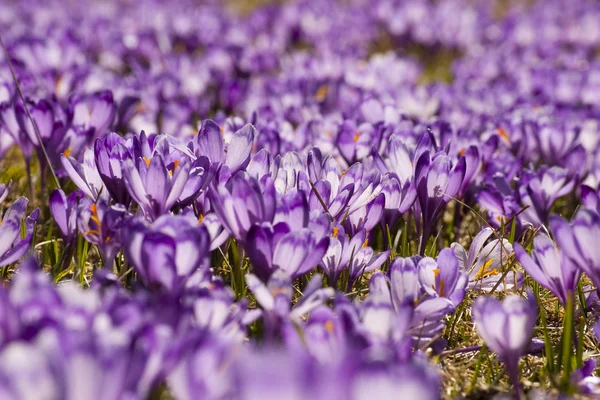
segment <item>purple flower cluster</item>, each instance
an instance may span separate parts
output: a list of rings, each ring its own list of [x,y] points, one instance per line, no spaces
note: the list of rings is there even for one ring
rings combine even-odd
[[[295,1],[270,4],[243,15],[218,2],[119,1],[37,2],[28,0],[0,5],[0,31],[10,59],[0,61],[0,157],[12,161],[15,146],[21,151],[32,189],[39,182],[42,212],[54,220],[40,220],[40,210],[27,213],[28,200],[21,196],[6,207],[0,225],[0,271],[7,285],[0,287],[0,397],[10,399],[142,399],[165,390],[178,399],[294,399],[441,398],[440,375],[427,356],[441,354],[446,347],[448,323],[467,297],[476,297],[471,313],[478,333],[504,364],[517,387],[519,358],[529,349],[537,317],[536,295],[518,296],[533,281],[552,292],[563,306],[571,305],[583,273],[600,293],[600,151],[600,4],[590,0],[551,0],[507,6],[500,18],[494,2],[457,0]],[[451,53],[451,82],[428,81],[428,55]],[[51,268],[45,264],[44,242],[52,242],[59,254]],[[0,203],[16,191],[7,181],[0,185]],[[573,380],[591,382],[589,371],[581,369]],[[496,292],[513,292],[502,303],[488,295]],[[582,203],[571,221],[561,218]],[[50,172],[57,175],[57,188],[47,181]]]

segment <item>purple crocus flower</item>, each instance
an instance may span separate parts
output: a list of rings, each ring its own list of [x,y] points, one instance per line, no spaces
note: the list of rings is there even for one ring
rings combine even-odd
[[[46,167],[47,161],[40,146],[44,146],[52,164],[58,164],[58,156],[66,149],[62,142],[66,129],[63,121],[57,119],[53,105],[50,101],[43,99],[36,103],[31,102],[28,106],[32,117],[38,129],[42,143],[39,142],[38,137],[32,124],[23,106],[19,104],[15,106],[16,116],[21,130],[26,133],[28,137],[38,154],[42,167]]]
[[[523,223],[527,223],[532,224],[537,227],[548,222],[550,210],[555,201],[559,198],[571,192],[576,182],[569,177],[568,171],[559,167],[542,167],[538,171],[525,174],[520,183],[519,190],[522,205],[528,207],[519,217]]]
[[[424,258],[419,261],[417,266],[419,281],[425,293],[431,297],[445,297],[449,299],[455,307],[463,300],[468,280],[467,275],[460,270],[458,260],[451,249],[446,248],[441,251],[435,260],[429,257]]]
[[[561,250],[560,255],[561,259],[566,258],[565,263],[569,265],[573,264],[587,275],[597,287],[600,282],[600,252],[596,240],[600,234],[600,217],[594,210],[583,208],[578,210],[576,215],[570,223],[558,216],[554,215],[550,216],[550,226],[552,231]]]
[[[305,274],[318,265],[329,245],[329,237],[319,238],[308,228],[293,230],[283,221],[272,226],[268,224],[254,225],[248,232],[246,240],[246,251],[253,265],[256,275],[266,282],[274,271],[279,270],[285,271],[288,275],[295,278]]]
[[[199,271],[206,270],[209,264],[208,255],[210,240],[209,234],[203,226],[199,225],[195,219],[184,216],[177,216],[165,215],[155,220],[151,226],[138,219],[130,221],[127,228],[127,239],[124,246],[126,256],[135,269],[139,277],[147,286],[164,288],[169,292],[174,292],[185,286],[193,283],[192,275]]]
[[[572,387],[577,387],[580,394],[586,395],[591,397],[600,396],[600,377],[594,376],[592,375],[596,369],[597,363],[596,359],[590,358],[583,363],[582,367],[573,372],[570,379]]]
[[[105,266],[112,266],[113,261],[122,244],[122,234],[123,226],[129,214],[124,206],[119,204],[111,206],[106,202],[102,200],[97,202],[93,202],[86,197],[79,202],[77,224],[79,230],[87,241],[98,246],[103,258]]]
[[[425,250],[428,238],[434,225],[444,208],[458,193],[463,184],[466,168],[466,163],[463,156],[454,166],[449,156],[442,152],[436,154],[432,157],[429,150],[425,150],[416,161],[415,168],[415,180],[417,192],[417,196],[422,217],[422,235],[420,249],[420,254],[423,255]]]
[[[275,188],[272,181],[269,177],[262,185],[242,172],[238,172],[227,182],[209,190],[209,197],[211,201],[211,206],[225,228],[239,242],[245,242],[248,232],[253,225],[257,223],[273,221],[276,209]]]
[[[13,138],[14,142],[18,144],[21,151],[27,163],[29,163],[33,149],[32,144],[25,131],[21,129],[17,116],[16,108],[21,107],[21,105],[6,103],[0,103],[0,120],[3,130],[7,131],[9,135]]]
[[[361,230],[352,237],[348,237],[341,226],[334,226],[329,246],[322,260],[322,265],[323,269],[327,275],[329,286],[336,287],[340,276],[345,269],[348,269],[349,274],[346,290],[351,290],[354,282],[359,278],[361,274],[370,272],[380,267],[387,259],[389,255],[389,250],[376,255],[371,247],[368,246],[368,234],[365,230]]]
[[[469,278],[468,289],[477,289],[489,292],[497,285],[500,290],[513,288],[515,284],[518,286],[522,284],[524,280],[523,274],[518,271],[508,273],[502,282],[498,283],[503,274],[503,264],[506,263],[513,252],[512,244],[507,239],[494,239],[485,244],[488,239],[493,236],[493,230],[487,226],[479,232],[473,239],[467,253],[463,247],[457,243],[452,243],[451,247],[458,260],[460,269],[463,273],[467,273]]]
[[[24,197],[20,197],[8,208],[2,217],[0,228],[0,236],[2,245],[0,247],[0,268],[18,261],[30,248],[34,232],[34,226],[39,217],[39,209],[35,209],[29,216],[25,217],[28,203],[28,199]],[[21,231],[21,225],[24,221],[25,227],[25,234],[22,238]]]
[[[210,237],[210,244],[209,249],[212,251],[219,247],[229,238],[229,234],[224,228],[216,214],[212,213],[203,216],[202,214],[199,219],[199,222],[206,227]]]
[[[90,200],[95,201],[100,199],[109,200],[109,194],[98,171],[94,157],[94,151],[91,149],[86,149],[83,156],[83,162],[80,163],[72,157],[67,157],[64,153],[61,157],[62,166],[72,181]]]
[[[0,204],[4,202],[6,199],[9,193],[12,186],[13,182],[11,179],[8,184],[0,183]]]
[[[385,228],[387,225],[391,230],[399,216],[408,211],[413,205],[416,198],[416,191],[414,186],[412,183],[408,182],[403,185],[397,177],[391,174],[386,174],[382,179],[382,185],[381,192],[384,196],[385,200],[384,205],[383,216],[381,222]]]
[[[352,399],[361,400],[365,400],[372,399],[375,394],[378,399],[387,400],[391,400],[399,398],[431,400],[436,400],[440,398],[440,379],[439,374],[424,363],[413,362],[396,368],[391,368],[387,371],[376,367],[371,369],[366,368],[353,378],[352,391]]]
[[[246,280],[248,287],[262,308],[263,312],[263,316],[268,332],[266,337],[274,337],[282,322],[289,321],[300,323],[302,317],[308,314],[314,309],[321,305],[335,294],[334,288],[321,288],[321,276],[317,275],[313,276],[305,288],[302,296],[295,304],[293,309],[291,305],[293,293],[292,282],[288,274],[282,270],[278,270],[272,274],[266,285],[253,274],[246,275]]]
[[[581,200],[584,206],[588,208],[596,210],[596,212],[600,213],[600,190],[596,190],[591,187],[587,185],[581,185]]]
[[[67,197],[61,189],[55,189],[51,194],[49,200],[49,206],[50,212],[61,232],[64,238],[66,243],[71,243],[77,231],[77,206],[79,201],[83,196],[83,192],[79,190],[72,193]]]
[[[251,124],[247,124],[234,133],[229,144],[225,147],[223,140],[221,128],[213,120],[204,120],[198,133],[190,144],[197,157],[205,156],[209,159],[215,171],[219,169],[222,164],[226,166],[230,175],[234,175],[239,171],[245,169],[250,161],[250,157],[255,135],[256,137],[256,129]]]
[[[566,305],[567,297],[572,295],[579,280],[580,272],[569,258],[565,256],[565,251],[561,252],[547,234],[538,234],[534,239],[534,247],[530,256],[522,246],[517,243],[514,244],[515,255],[527,273],[540,284],[556,295],[563,305]]]
[[[104,91],[87,95],[75,95],[69,99],[69,108],[72,115],[71,124],[76,127],[88,130],[93,129],[93,136],[98,137],[106,133],[110,128],[115,118],[116,112],[116,107],[111,91]]]
[[[48,399],[59,398],[61,392],[58,380],[52,368],[52,361],[48,355],[41,346],[35,344],[22,341],[15,341],[2,348],[0,352],[0,383],[0,397],[7,399]]]
[[[178,199],[183,192],[190,172],[190,166],[188,162],[184,161],[180,163],[176,161],[168,167],[160,154],[156,154],[150,159],[145,159],[139,158],[135,163],[131,160],[125,160],[123,163],[123,174],[126,187],[130,195],[140,206],[147,217],[153,220],[166,213],[175,205]],[[196,171],[202,175],[203,171]]]
[[[481,207],[487,210],[489,215],[489,222],[493,227],[498,228],[516,215],[520,210],[518,193],[511,187],[505,176],[501,172],[493,175],[492,181],[483,184],[481,189],[477,196],[477,200]]]
[[[240,348],[227,340],[223,340],[217,336],[199,338],[199,343],[195,348],[187,342],[181,344],[183,355],[182,359],[168,375],[167,380],[173,394],[177,399],[186,400],[191,400],[199,398],[214,399],[228,397],[233,389],[233,382],[230,365]]]
[[[472,309],[472,313],[477,331],[489,348],[498,355],[499,359],[505,363],[516,392],[519,393],[518,361],[528,348],[537,317],[537,306],[533,292],[528,292],[528,299],[523,299],[515,295],[510,295],[502,302],[492,297],[480,297],[476,299]]]
[[[123,175],[123,165],[125,160],[129,160],[134,161],[141,156],[141,151],[139,141],[132,139],[127,140],[115,133],[110,133],[103,137],[96,139],[94,146],[94,154],[97,170],[105,186],[113,200],[124,205],[128,206],[131,200]]]

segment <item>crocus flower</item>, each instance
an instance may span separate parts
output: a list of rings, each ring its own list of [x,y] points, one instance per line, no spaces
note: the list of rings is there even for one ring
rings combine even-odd
[[[292,291],[291,280],[288,274],[284,270],[279,270],[272,274],[266,285],[253,274],[246,275],[246,280],[248,287],[262,308],[263,312],[263,318],[268,330],[268,334],[271,337],[277,333],[281,323],[288,321],[299,323],[302,317],[309,313],[334,295],[335,291],[331,288],[321,288],[321,276],[317,275],[313,276],[305,288],[302,296],[292,308],[291,304],[293,292]]]
[[[253,225],[257,223],[273,221],[276,209],[275,189],[272,180],[268,179],[262,186],[255,180],[242,172],[238,172],[226,184],[222,184],[209,191],[209,195],[213,209],[228,232],[238,241],[245,242],[248,232]]]
[[[49,203],[50,212],[65,239],[65,243],[70,243],[76,234],[77,228],[77,206],[79,201],[83,196],[83,192],[79,191],[79,190],[72,193],[67,197],[61,189],[56,189],[50,194]]]
[[[168,169],[161,155],[156,154],[150,159],[145,159],[139,158],[135,163],[131,160],[125,160],[123,163],[123,173],[125,184],[130,195],[140,206],[148,218],[155,219],[169,211],[173,207],[184,190],[190,171],[190,166],[188,162],[184,161],[180,163],[176,161]],[[203,171],[196,171],[201,174]]]
[[[529,344],[537,318],[537,308],[533,292],[528,292],[528,299],[523,299],[515,295],[510,295],[502,302],[492,297],[480,297],[475,300],[472,309],[473,317],[477,331],[489,348],[498,355],[499,359],[505,363],[512,382],[517,392],[519,384],[518,367],[519,358],[525,353]]]
[[[21,129],[17,116],[16,109],[22,106],[18,103],[13,104],[5,102],[0,104],[0,120],[3,130],[3,134],[5,130],[18,145],[27,163],[29,163],[33,149],[33,147],[25,131]]]
[[[0,236],[2,245],[0,247],[0,267],[3,267],[20,259],[29,250],[33,237],[34,226],[39,217],[39,209],[34,210],[29,216],[25,217],[28,201],[26,197],[20,197],[8,208],[2,217],[0,228]],[[23,238],[21,234],[21,225],[24,221],[25,227],[25,234]]]
[[[525,175],[520,183],[519,192],[521,199],[521,204],[529,207],[518,217],[525,223],[532,224],[537,227],[548,222],[550,210],[556,200],[570,192],[571,192],[576,182],[570,178],[567,170],[557,167],[542,167],[538,171],[529,173]]]
[[[193,282],[191,278],[197,271],[207,269],[210,239],[205,227],[199,225],[195,219],[184,216],[176,216],[166,215],[156,219],[150,227],[144,222],[137,219],[129,222],[127,230],[127,237],[124,247],[126,256],[135,269],[139,277],[147,286],[163,288],[170,292],[174,292]]]
[[[593,209],[600,213],[600,191],[596,190],[591,187],[587,185],[581,185],[581,200],[584,206],[588,208]]]
[[[456,307],[463,300],[467,283],[467,275],[460,270],[458,260],[451,249],[446,248],[441,251],[435,260],[429,257],[421,259],[417,265],[419,280],[424,291],[431,297],[447,297]]]
[[[464,157],[461,157],[457,163],[453,165],[450,157],[443,153],[439,153],[431,157],[429,150],[425,150],[416,161],[415,168],[415,181],[417,192],[417,196],[422,217],[422,234],[420,250],[420,254],[423,255],[425,250],[428,238],[435,223],[446,205],[455,197],[462,186],[465,175],[466,165]]]
[[[123,175],[123,164],[125,160],[137,160],[141,155],[140,144],[134,139],[127,140],[115,133],[109,133],[109,134],[97,139],[94,144],[94,157],[97,170],[109,194],[115,201],[124,205],[128,206],[131,200]]]
[[[111,206],[106,202],[102,200],[94,202],[85,197],[79,203],[77,214],[77,226],[83,237],[87,241],[98,246],[103,258],[105,266],[111,266],[114,259],[121,247],[123,225],[129,215],[126,208],[122,205],[118,204]]]
[[[109,200],[109,194],[98,171],[94,157],[94,151],[91,149],[86,149],[83,158],[83,162],[80,163],[70,156],[62,155],[61,158],[62,165],[69,177],[77,186],[90,200],[95,201],[100,199]]]
[[[409,182],[402,184],[397,177],[391,174],[386,174],[382,179],[382,185],[381,192],[385,198],[383,214],[381,222],[385,228],[386,224],[390,229],[392,229],[399,216],[408,211],[412,206],[416,198],[416,191],[413,184]]]
[[[229,144],[225,147],[222,136],[222,132],[219,126],[213,120],[204,120],[198,133],[190,144],[197,157],[204,156],[208,158],[216,171],[222,165],[227,166],[230,175],[234,175],[239,171],[245,169],[250,161],[250,156],[255,135],[257,130],[249,123],[234,133]]]
[[[60,397],[60,387],[52,368],[50,357],[44,351],[40,346],[22,341],[16,341],[9,344],[0,351],[0,360],[2,367],[0,367],[0,394],[3,398],[10,399],[34,399],[38,398],[49,399]]]
[[[582,367],[574,371],[571,376],[571,385],[578,388],[578,392],[581,394],[586,395],[591,397],[600,395],[600,377],[594,376],[592,375],[596,368],[597,363],[595,359],[591,358],[583,363]]]
[[[468,289],[477,289],[490,292],[497,284],[499,290],[514,288],[515,284],[519,285],[523,283],[523,274],[517,271],[513,272],[509,272],[502,282],[498,283],[503,274],[503,263],[507,262],[513,251],[512,243],[505,239],[494,239],[485,244],[488,239],[493,236],[493,230],[487,226],[479,232],[473,239],[467,253],[463,247],[458,243],[454,243],[450,246],[458,260],[461,271],[468,274],[469,278]]]
[[[0,203],[3,203],[6,199],[9,193],[12,186],[13,181],[11,179],[8,184],[0,183]]]
[[[570,223],[558,216],[554,215],[550,216],[550,226],[561,251],[560,257],[566,259],[565,263],[569,265],[573,264],[587,275],[597,287],[600,282],[600,250],[597,245],[596,240],[600,234],[600,217],[594,210],[583,208],[578,210],[576,215]]]
[[[388,371],[376,368],[371,369],[366,369],[353,379],[352,390],[352,398],[358,400],[366,400],[371,398],[376,393],[378,399],[386,400],[390,400],[398,398],[411,398],[429,400],[435,400],[440,398],[440,379],[438,373],[427,366],[416,363],[412,363],[402,367]]]
[[[495,228],[499,228],[503,222],[506,222],[515,216],[520,210],[518,193],[510,185],[505,176],[501,173],[493,174],[491,182],[484,183],[480,191],[477,195],[477,200],[480,205],[488,211],[490,224]]]
[[[214,250],[223,244],[229,237],[228,232],[224,228],[220,222],[216,214],[212,213],[203,216],[202,214],[199,220],[201,224],[205,226],[209,234],[211,243],[209,247],[211,251]]]
[[[339,279],[344,270],[348,269],[349,274],[346,289],[349,291],[352,287],[354,282],[359,278],[361,274],[367,273],[380,267],[387,259],[389,255],[389,250],[376,255],[371,247],[368,246],[368,235],[366,231],[361,230],[353,236],[348,237],[341,226],[334,226],[327,252],[323,255],[322,264],[323,269],[327,275],[328,283],[331,287],[336,287]]]
[[[71,124],[77,127],[94,130],[93,136],[98,137],[104,134],[110,127],[115,119],[116,111],[116,107],[111,91],[103,91],[84,96],[80,95],[72,96],[69,100],[69,107],[72,114]]]
[[[562,304],[566,305],[567,297],[572,295],[579,280],[580,272],[569,258],[565,256],[565,252],[560,252],[555,244],[548,235],[542,233],[537,235],[534,239],[534,247],[530,256],[522,246],[517,243],[514,244],[515,255],[527,273],[541,285],[549,290],[558,297]]]
[[[272,226],[268,224],[255,225],[249,230],[246,240],[246,251],[253,265],[256,275],[266,282],[273,272],[277,270],[285,271],[290,276],[295,278],[306,273],[319,264],[329,245],[329,237],[319,238],[307,228],[292,230],[284,221]]]

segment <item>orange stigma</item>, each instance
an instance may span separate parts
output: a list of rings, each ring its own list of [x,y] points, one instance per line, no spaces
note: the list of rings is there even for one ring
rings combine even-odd
[[[324,84],[318,88],[318,89],[315,94],[315,99],[320,102],[324,101],[326,98],[329,90],[328,85]]]
[[[144,162],[145,162],[147,167],[149,167],[151,162],[151,159],[149,159],[145,157],[143,157]]]
[[[505,141],[510,142],[510,137],[506,130],[502,128],[498,128],[497,131],[497,132]]]
[[[70,146],[66,149],[65,149],[63,153],[65,157],[70,157],[72,149]]]
[[[360,131],[356,131],[354,136],[353,139],[353,140],[355,143],[358,142],[358,141],[360,137],[361,133]]]
[[[329,333],[333,333],[334,331],[334,325],[332,321],[331,320],[327,320],[325,323],[325,328]]]

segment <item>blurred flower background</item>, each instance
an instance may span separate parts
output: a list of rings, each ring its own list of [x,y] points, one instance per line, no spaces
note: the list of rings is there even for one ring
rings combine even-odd
[[[0,399],[376,399],[503,398],[562,399],[600,396],[596,365],[600,352],[600,205],[600,3],[594,0],[328,0],[250,1],[10,0],[0,3],[0,239]]]

